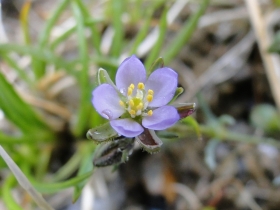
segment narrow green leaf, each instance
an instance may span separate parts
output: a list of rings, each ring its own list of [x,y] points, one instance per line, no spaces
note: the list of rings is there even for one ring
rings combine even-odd
[[[195,131],[197,135],[198,139],[201,139],[201,135],[202,137],[200,127],[198,123],[193,117],[189,116],[189,117],[182,119],[182,122],[186,124],[192,126],[190,127],[194,128]]]
[[[93,161],[94,152],[92,151],[95,149],[95,145],[92,146],[86,147],[85,148],[83,154],[84,154],[82,162],[78,172],[78,175],[87,174],[85,173],[91,172],[92,174],[93,169],[94,169],[92,161]],[[82,190],[85,185],[87,181],[88,180],[85,180],[79,183],[79,184],[75,186],[74,192],[72,197],[72,201],[75,202],[76,202],[79,197],[80,197]],[[86,144],[85,146],[87,146]]]
[[[34,188],[26,177],[21,170],[11,158],[1,145],[0,146],[0,154],[3,159],[4,159],[10,170],[11,170],[21,187],[27,191],[29,195],[33,198],[34,202],[41,208],[47,210],[53,210],[53,209],[44,199]]]
[[[163,56],[166,63],[169,64],[172,60],[180,51],[185,45],[188,42],[196,28],[198,22],[200,17],[203,15],[210,1],[211,0],[203,0],[197,12],[190,17],[184,25],[183,27],[177,35],[166,48],[165,52]]]
[[[117,57],[120,55],[122,48],[123,50],[124,34],[124,27],[122,22],[122,18],[124,7],[124,2],[126,1],[121,1],[111,0],[111,9],[110,7],[112,14],[112,22],[114,30],[114,36],[111,48],[111,52],[110,52],[112,56]]]
[[[82,154],[80,150],[79,150],[70,158],[68,162],[64,165],[55,173],[53,177],[53,181],[60,181],[67,178],[75,172],[78,168],[82,158],[81,154]]]
[[[38,155],[35,168],[35,174],[36,179],[41,181],[47,173],[50,160],[52,154],[51,147],[44,147],[44,150],[40,151],[40,155]]]
[[[66,181],[57,183],[41,183],[35,182],[33,179],[32,183],[37,190],[42,193],[50,194],[61,191],[62,190],[71,187],[75,186],[82,182],[88,178],[92,175],[92,171],[88,172],[88,173],[78,176],[75,177]]]
[[[0,107],[3,111],[6,117],[12,122],[25,132],[31,132],[29,133],[36,132],[43,129],[48,130],[49,128],[46,123],[42,121],[29,105],[24,102],[18,95],[15,91],[11,84],[7,82],[7,81],[2,73],[0,73],[0,88],[1,92],[0,97]]]
[[[67,30],[61,35],[54,40],[50,45],[50,49],[53,50],[62,42],[64,41],[71,35],[76,31],[76,26],[74,26],[72,27]]]
[[[6,63],[15,70],[21,79],[23,79],[28,85],[29,83],[29,85],[33,83],[29,77],[28,77],[26,72],[24,72],[24,70],[20,68],[18,64],[11,58],[11,56],[5,53],[2,53],[1,57],[4,61],[8,62]]]
[[[57,21],[59,17],[68,4],[69,4],[70,0],[60,0],[59,4],[55,7],[55,9],[50,17],[47,21],[44,28],[40,34],[39,39],[39,45],[41,48],[45,47],[48,43],[48,42],[50,35],[51,31],[53,27]]]
[[[99,22],[95,20],[91,21],[88,21],[89,18],[91,18],[91,15],[88,9],[84,4],[82,0],[77,0],[77,3],[80,8],[81,11],[86,18],[87,16],[87,20],[85,22],[89,27],[91,31],[92,37],[92,42],[98,55],[101,55],[100,47],[101,39],[101,35],[96,25],[97,22]]]
[[[24,210],[20,206],[15,200],[12,195],[12,187],[15,185],[16,181],[14,177],[15,176],[9,175],[5,180],[3,185],[2,188],[2,193],[3,197],[2,197],[4,202],[8,209],[15,210]]]
[[[80,104],[78,112],[78,116],[77,123],[75,127],[75,133],[77,136],[81,136],[84,132],[87,126],[88,122],[88,115],[90,111],[91,107],[91,103],[89,103],[91,95],[90,83],[89,78],[88,72],[89,68],[89,58],[88,53],[87,42],[85,32],[85,27],[84,18],[80,8],[76,1],[72,1],[72,8],[77,24],[78,46],[79,44],[79,59],[82,65],[79,78],[80,82],[81,94],[80,92],[81,97]]]
[[[49,50],[47,49],[40,49],[37,47],[30,46],[26,46],[15,44],[1,44],[0,47],[0,55],[8,53],[13,52],[21,54],[28,55],[37,59],[45,62],[50,64],[54,64],[57,69],[63,69],[71,73],[73,73],[74,72],[73,67],[70,63],[65,62],[62,58],[60,58]]]
[[[143,41],[149,31],[149,30],[151,23],[152,19],[153,9],[150,9],[147,13],[145,21],[143,25],[137,35],[135,39],[134,41],[133,39],[133,43],[129,54],[131,54],[131,55],[136,53],[137,49],[142,41]]]
[[[28,17],[31,5],[31,1],[25,1],[25,3],[24,3],[22,8],[20,12],[20,18],[21,28],[23,32],[24,40],[26,44],[30,44],[30,36],[28,24],[29,24],[28,19]]]
[[[160,51],[164,43],[167,27],[167,13],[168,11],[166,7],[163,13],[160,21],[159,30],[159,36],[156,42],[148,56],[146,60],[145,61],[145,66],[147,70],[152,64],[159,56]],[[149,74],[152,72],[146,72]]]
[[[58,19],[63,11],[66,7],[70,1],[71,0],[61,0],[59,4],[54,11],[49,19],[48,19],[44,28],[40,34],[39,37],[39,49],[43,49],[47,48],[48,42],[50,35],[52,29]],[[32,64],[33,70],[37,79],[41,78],[45,73],[46,63],[43,59],[39,59],[35,56],[33,56],[32,59]]]
[[[16,136],[10,136],[0,132],[0,144],[11,144],[9,145],[16,144],[29,144],[31,145],[37,142],[50,142],[54,140],[54,138],[53,133],[50,132],[46,130],[46,132],[42,132],[42,131],[35,133],[35,131],[30,134],[30,133],[27,135],[23,135],[18,137]]]

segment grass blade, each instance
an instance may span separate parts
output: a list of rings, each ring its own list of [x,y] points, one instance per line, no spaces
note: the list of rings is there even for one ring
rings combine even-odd
[[[145,61],[145,65],[146,69],[150,69],[149,68],[153,63],[159,56],[160,51],[164,43],[165,35],[166,35],[167,25],[167,9],[166,7],[163,13],[160,21],[159,32],[159,36],[149,55]],[[151,73],[152,72],[147,72],[147,74]]]
[[[25,189],[37,204],[41,209],[46,210],[54,210],[43,198],[35,189],[31,184],[29,181],[19,168],[6,152],[0,144],[0,154],[5,161],[8,166],[15,176],[20,185]]]
[[[117,57],[120,55],[122,49],[123,43],[124,33],[124,29],[122,21],[122,16],[124,8],[124,2],[126,1],[118,1],[112,0],[110,5],[111,7],[110,9],[113,16],[112,18],[114,31],[114,36],[111,48],[111,52],[110,52],[112,56]]]
[[[9,84],[2,73],[0,73],[0,88],[1,92],[0,97],[0,107],[3,111],[8,119],[22,129],[22,131],[33,133],[43,129],[48,130],[49,128],[46,123],[41,120],[37,114],[33,111],[31,107],[22,100],[16,92],[10,83]]]
[[[45,27],[39,37],[39,48],[42,49],[46,48],[48,43],[51,31],[54,25],[65,8],[70,1],[71,0],[61,0],[59,4],[56,8],[52,15],[47,21]],[[45,73],[45,70],[46,62],[43,61],[45,60],[38,60],[37,57],[33,57],[32,62],[32,64],[33,70],[37,79],[41,78]]]
[[[77,1],[73,1],[72,4],[73,13],[77,23],[77,33],[78,37],[79,53],[79,59],[82,65],[82,68],[81,68],[79,80],[80,80],[81,96],[80,105],[78,113],[78,118],[75,130],[75,133],[79,136],[81,136],[85,130],[87,126],[88,122],[88,115],[90,112],[91,104],[89,103],[90,99],[90,90],[91,92],[89,77],[88,73],[89,65],[89,58],[88,53],[87,42],[85,34],[85,27],[84,18],[79,6],[78,7]]]
[[[14,199],[11,192],[13,186],[15,181],[14,177],[11,175],[7,177],[6,178],[3,184],[2,189],[3,200],[6,205],[8,209],[19,210],[24,210],[19,205]]]
[[[82,175],[78,176],[75,177],[66,181],[57,183],[39,183],[34,181],[32,182],[34,186],[38,191],[42,193],[46,193],[50,194],[53,193],[58,192],[64,189],[75,186],[87,179],[92,175],[92,171],[90,171]]]
[[[23,33],[25,43],[28,44],[30,44],[30,37],[28,25],[28,15],[30,10],[31,4],[31,0],[27,0],[29,1],[25,1],[25,3],[24,3],[22,8],[20,12],[20,22]]]
[[[91,29],[92,42],[98,55],[101,55],[100,47],[101,39],[101,35],[96,26],[96,22],[99,22],[94,20],[95,21],[91,21],[91,23],[86,25],[89,25],[90,31]],[[77,3],[80,9],[83,14],[84,17],[87,17],[87,19],[91,18],[90,12],[89,12],[87,8],[81,0],[77,0]],[[85,21],[86,24],[89,21]]]
[[[192,35],[195,30],[198,23],[199,19],[204,13],[210,1],[211,0],[203,0],[197,12],[190,17],[181,30],[169,45],[166,49],[167,49],[164,54],[163,57],[166,64],[169,64],[176,55],[178,55],[179,52],[186,43],[188,42]]]

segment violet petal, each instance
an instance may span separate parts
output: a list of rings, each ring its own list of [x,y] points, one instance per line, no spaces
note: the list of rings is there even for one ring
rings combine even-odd
[[[103,117],[110,120],[115,119],[122,115],[125,111],[125,110],[119,103],[120,99],[116,90],[111,85],[107,84],[102,84],[95,89],[92,94],[93,95],[92,102],[93,105],[98,113]]]
[[[166,67],[158,69],[151,74],[147,81],[145,85],[146,90],[150,89],[154,91],[154,96],[153,100],[149,103],[149,106],[154,107],[159,107],[167,104],[173,97],[175,93],[177,87],[178,79],[178,74],[173,70],[169,68]]]
[[[143,126],[149,129],[156,130],[163,130],[175,124],[180,118],[178,113],[176,109],[172,106],[163,106],[153,110],[153,115],[144,117],[142,121]]]
[[[133,120],[128,118],[124,119],[118,119],[110,121],[110,123],[114,130],[120,134],[126,137],[133,137],[137,136],[143,132],[144,130],[144,129],[140,124]]]
[[[146,79],[146,73],[145,68],[141,61],[134,55],[124,60],[121,65],[120,65],[116,74],[116,86],[117,86],[119,90],[126,90],[129,86],[130,84],[134,84],[137,88],[137,84],[140,82],[145,83]]]

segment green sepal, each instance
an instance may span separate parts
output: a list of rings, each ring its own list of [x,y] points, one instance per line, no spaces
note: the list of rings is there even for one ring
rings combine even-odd
[[[98,71],[97,77],[98,83],[99,85],[104,84],[108,84],[112,86],[117,92],[119,96],[122,100],[125,100],[125,97],[121,94],[119,90],[112,80],[111,79],[108,73],[105,69],[100,68]]]
[[[148,70],[148,72],[146,73],[150,74],[154,71],[159,68],[162,68],[164,65],[164,61],[162,57],[160,57],[156,59]]]
[[[98,84],[100,85],[106,83],[112,85],[114,88],[115,86],[115,85],[111,79],[108,73],[105,69],[101,68],[98,71],[97,77],[98,79]]]
[[[175,92],[174,96],[169,103],[170,104],[174,102],[184,91],[185,90],[181,87],[178,87]]]
[[[109,122],[106,123],[97,127],[93,128],[88,131],[86,135],[88,139],[90,139],[98,143],[109,141],[113,139],[118,136],[118,133],[111,127]]]

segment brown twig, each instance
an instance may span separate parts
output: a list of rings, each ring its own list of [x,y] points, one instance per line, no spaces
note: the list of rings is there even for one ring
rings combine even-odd
[[[268,53],[268,48],[270,43],[269,40],[269,36],[266,25],[265,19],[262,14],[261,9],[261,5],[260,5],[258,0],[245,0],[248,10],[250,19],[256,35],[259,48],[264,64],[265,69],[267,73],[268,79],[269,80],[273,96],[274,96],[275,102],[279,110],[280,108],[280,69],[275,68],[275,64],[276,56],[278,55]]]

